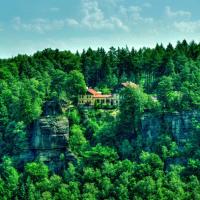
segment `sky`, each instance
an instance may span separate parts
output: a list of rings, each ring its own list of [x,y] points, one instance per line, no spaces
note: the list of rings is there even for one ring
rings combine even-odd
[[[80,51],[89,47],[96,49],[103,46],[107,51],[111,46],[118,47],[133,47],[137,49],[141,47],[153,47],[158,43],[166,46],[169,42],[175,45],[177,41],[185,39],[189,42],[193,40],[200,43],[200,4],[199,0],[0,0],[0,58],[5,58],[14,56],[18,54],[32,54],[37,51],[47,48],[76,51]]]

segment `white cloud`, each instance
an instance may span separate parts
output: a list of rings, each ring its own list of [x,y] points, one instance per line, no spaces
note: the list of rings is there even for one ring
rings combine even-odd
[[[105,0],[106,3],[110,3],[111,5],[116,6],[118,2],[118,0]],[[99,0],[99,2],[101,1],[103,0]]]
[[[76,20],[72,18],[68,18],[67,20],[67,24],[70,26],[78,26],[79,24],[80,23]]]
[[[101,6],[103,6],[102,1],[98,0],[82,0],[82,15],[79,19],[69,18],[65,18],[57,20],[53,20],[41,18],[39,18],[27,21],[23,19],[23,20],[19,17],[15,17],[13,20],[13,26],[15,30],[20,30],[40,33],[44,33],[50,31],[61,30],[68,26],[73,27],[86,28],[92,30],[120,30],[128,32],[133,24],[137,24],[142,23],[150,24],[155,20],[150,17],[144,17],[142,14],[142,6],[135,6],[127,7],[119,6],[118,5],[119,9],[116,14],[109,16],[109,13],[105,13]],[[112,4],[123,0],[108,0]],[[51,8],[52,11],[59,11],[59,8]]]
[[[200,30],[200,20],[196,20],[198,21],[188,21],[174,22],[174,27],[179,31],[183,33],[192,33],[199,32]]]
[[[83,0],[83,9],[84,17],[82,21],[82,24],[92,29],[110,28],[113,28],[113,24],[107,19],[105,19],[104,13],[102,11],[99,7],[97,1]]]
[[[13,28],[16,30],[21,31],[19,30],[34,32],[40,33],[44,33],[49,31],[60,30],[67,26],[68,25],[73,26],[78,25],[78,21],[77,23],[75,19],[65,19],[55,20],[51,20],[40,18],[34,19],[29,22],[25,22],[19,17],[15,17],[13,20]]]
[[[111,30],[117,27],[118,28],[125,31],[128,31],[128,28],[119,18],[115,17],[110,17],[106,18],[104,13],[100,7],[99,6],[98,1],[84,0],[82,0],[82,10],[84,14],[83,18],[81,21],[81,25],[87,27],[91,29],[109,29]],[[113,2],[114,4],[114,1],[110,1]]]
[[[172,10],[170,6],[166,6],[165,11],[166,15],[169,17],[189,17],[187,18],[191,17],[191,13],[188,11],[181,10],[175,11]]]
[[[124,24],[123,23],[121,20],[115,17],[112,17],[111,19],[112,21],[116,26],[117,27],[125,31],[129,31],[129,28]]]
[[[13,23],[13,27],[15,30],[19,30],[20,29],[21,19],[20,17],[15,17],[15,19],[14,17],[12,21]]]
[[[136,6],[132,6],[129,8],[129,12],[131,16],[131,18],[135,21],[133,22],[142,21],[143,18],[141,16],[141,11],[142,9],[140,7]]]
[[[154,22],[154,19],[151,17],[146,17],[142,16],[142,7],[138,6],[131,6],[128,8],[121,6],[120,5],[119,11],[120,13],[130,20],[131,18],[131,22],[135,24],[141,23],[145,23],[150,24]]]
[[[124,3],[124,0],[95,0],[102,5],[110,6],[114,7],[118,7],[123,1]]]

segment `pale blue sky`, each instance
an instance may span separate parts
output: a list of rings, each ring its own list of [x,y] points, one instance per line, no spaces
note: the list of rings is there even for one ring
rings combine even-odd
[[[90,47],[95,49],[102,46],[107,49],[112,46],[117,47],[129,46],[137,48],[145,46],[152,47],[157,43],[162,43],[165,45],[169,42],[175,44],[177,40],[187,39],[189,41],[194,40],[200,43],[200,4],[199,0],[0,0],[0,58],[8,57],[23,53],[31,54],[38,50],[50,47],[54,49],[57,48],[62,50],[66,49],[74,51]]]

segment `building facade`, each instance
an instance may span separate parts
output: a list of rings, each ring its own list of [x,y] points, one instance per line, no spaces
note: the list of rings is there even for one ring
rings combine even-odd
[[[94,89],[90,88],[88,88],[87,93],[84,95],[79,95],[78,105],[89,106],[106,106],[104,105],[111,106],[118,106],[119,104],[119,95],[117,94],[105,94],[107,95],[100,93],[102,92],[95,91]]]
[[[129,87],[135,89],[139,88],[139,85],[136,84],[130,81],[127,81],[116,86],[113,90],[113,94],[102,94],[102,93],[91,88],[89,88],[87,89],[87,93],[84,95],[79,95],[78,102],[79,105],[86,106],[96,106],[102,108],[100,107],[106,106],[111,107],[115,107],[119,105],[120,103],[120,91],[124,88]]]

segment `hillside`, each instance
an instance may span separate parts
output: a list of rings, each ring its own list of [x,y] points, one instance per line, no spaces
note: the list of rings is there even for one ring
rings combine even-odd
[[[37,199],[45,200],[108,199],[118,199],[122,200],[131,199],[137,200],[148,199],[171,199],[183,200],[200,199],[200,145],[199,141],[200,103],[200,45],[194,42],[188,43],[184,40],[173,47],[170,43],[166,48],[159,44],[154,48],[131,49],[111,47],[108,52],[101,48],[97,50],[88,49],[81,52],[73,53],[69,51],[46,49],[31,56],[21,55],[8,59],[0,59],[0,199],[32,200]],[[87,94],[88,87],[103,93],[95,93],[98,98],[111,98],[110,94],[116,93],[120,97],[119,105],[111,106],[100,105],[86,106],[78,104],[80,96]],[[122,83],[132,83],[122,87]]]

